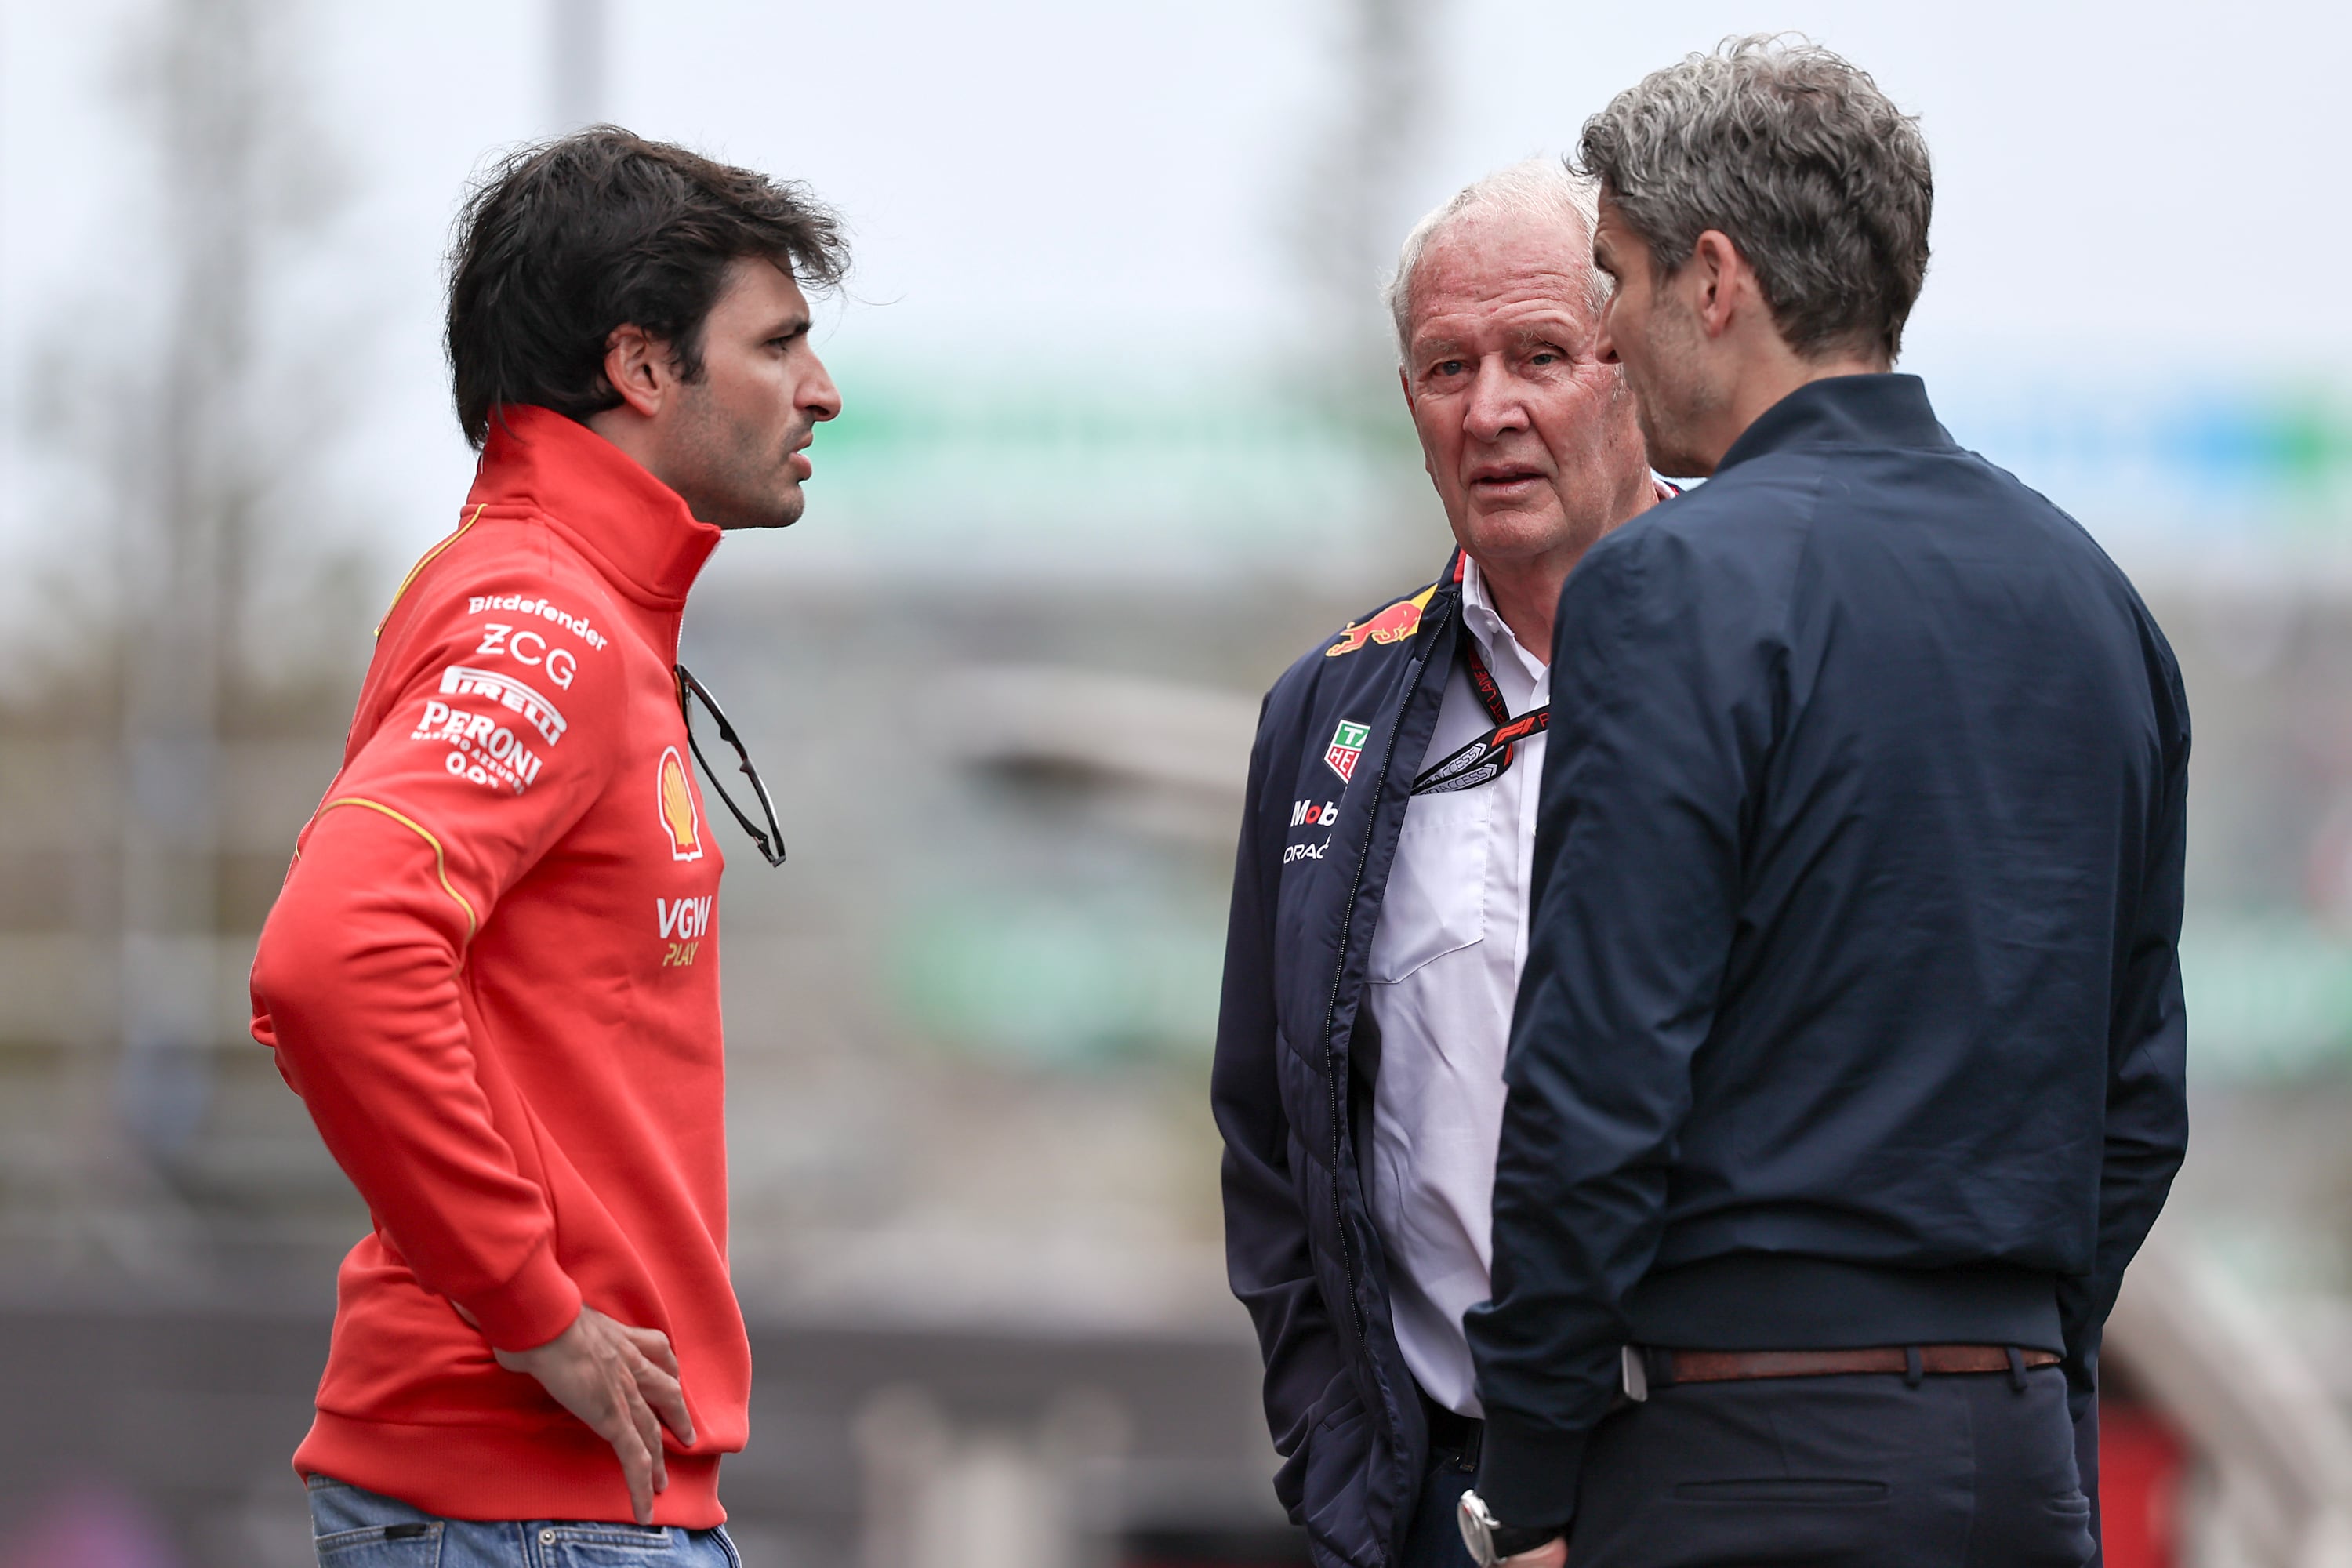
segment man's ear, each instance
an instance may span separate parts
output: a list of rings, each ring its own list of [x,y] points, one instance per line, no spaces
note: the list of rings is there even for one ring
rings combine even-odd
[[[1703,232],[1695,242],[1692,256],[1682,270],[1691,291],[1689,302],[1708,337],[1721,337],[1747,300],[1742,297],[1755,295],[1753,273],[1726,234],[1711,229]]]
[[[629,407],[640,416],[652,418],[659,414],[678,378],[667,344],[634,324],[616,326],[608,336],[603,371],[608,383]]]

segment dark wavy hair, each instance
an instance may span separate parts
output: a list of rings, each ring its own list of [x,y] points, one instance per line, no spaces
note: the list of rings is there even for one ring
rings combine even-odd
[[[468,442],[480,449],[498,410],[506,405],[538,405],[580,420],[622,402],[602,370],[610,333],[627,323],[667,343],[685,379],[701,375],[701,331],[731,263],[744,258],[767,258],[811,289],[836,285],[847,268],[847,249],[839,219],[801,185],[726,164],[604,124],[506,156],[470,193],[457,223],[450,259],[446,343],[458,421]]]

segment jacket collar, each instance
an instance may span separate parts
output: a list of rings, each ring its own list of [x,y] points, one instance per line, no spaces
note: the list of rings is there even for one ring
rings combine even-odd
[[[1831,377],[1801,385],[1757,418],[1733,443],[1716,467],[1717,476],[1740,463],[1771,451],[1825,445],[1957,449],[1957,445],[1937,419],[1919,377],[1909,374],[1885,374]]]
[[[694,518],[682,498],[611,443],[572,418],[536,405],[507,405],[495,414],[468,503],[528,508],[597,562],[631,595],[656,605],[681,605],[705,562],[723,536],[720,529]]]

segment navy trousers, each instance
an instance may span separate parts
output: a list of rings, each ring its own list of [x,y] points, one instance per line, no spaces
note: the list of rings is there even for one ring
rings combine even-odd
[[[2054,1366],[2023,1373],[1927,1376],[1913,1385],[1898,1375],[1877,1374],[1685,1384],[1654,1390],[1649,1400],[1605,1418],[1587,1451],[1570,1553],[1570,1568],[2083,1568],[2095,1561],[2090,1503],[2080,1487],[2063,1373]]]
[[[1461,1495],[1473,1485],[1476,1466],[1475,1437],[1463,1442],[1455,1433],[1433,1437],[1431,1457],[1414,1518],[1398,1561],[1398,1568],[1475,1568],[1462,1537],[1457,1521]]]

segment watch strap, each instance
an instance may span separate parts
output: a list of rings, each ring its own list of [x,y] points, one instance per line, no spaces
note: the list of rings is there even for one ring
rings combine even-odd
[[[1565,1535],[1568,1528],[1564,1525],[1530,1527],[1498,1524],[1490,1529],[1489,1539],[1497,1560],[1532,1551]]]

